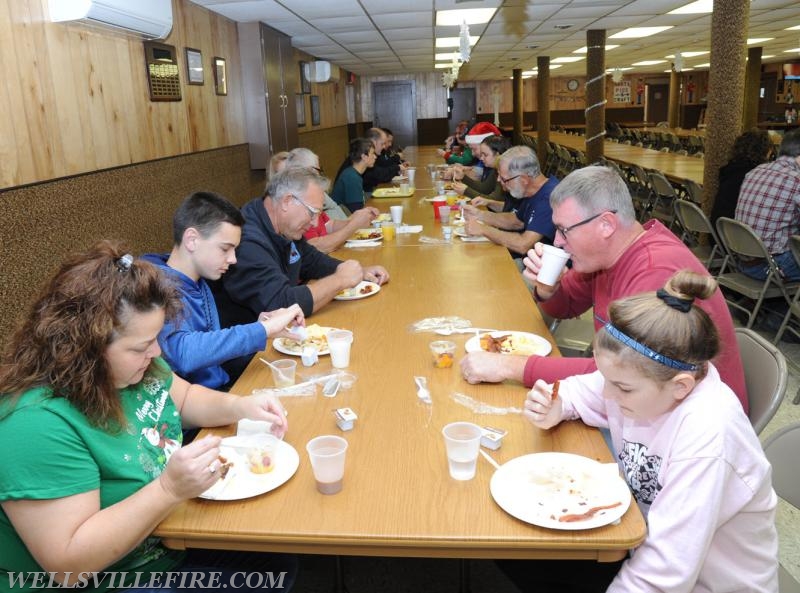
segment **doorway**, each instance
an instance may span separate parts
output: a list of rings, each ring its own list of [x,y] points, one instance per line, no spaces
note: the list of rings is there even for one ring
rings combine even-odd
[[[450,119],[449,126],[451,134],[457,123],[463,120],[470,121],[470,127],[475,123],[476,115],[476,99],[475,88],[455,88],[450,91],[452,102],[452,108],[449,119]]]
[[[392,129],[394,137],[394,146],[401,147],[417,144],[415,81],[403,81],[372,82],[373,111],[373,126]]]
[[[668,120],[668,106],[669,84],[647,84],[646,88],[645,121],[655,124]]]

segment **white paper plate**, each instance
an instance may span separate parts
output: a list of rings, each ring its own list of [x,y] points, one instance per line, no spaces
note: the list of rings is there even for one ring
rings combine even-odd
[[[369,281],[361,281],[357,286],[343,291],[337,294],[334,298],[334,300],[341,300],[346,301],[353,300],[357,300],[373,296],[379,292],[382,288],[377,283]],[[371,291],[362,294],[361,290],[368,286],[371,287]]]
[[[624,515],[631,502],[631,494],[627,484],[619,475],[615,465],[605,465],[588,458],[567,453],[547,452],[522,456],[511,460],[501,466],[494,474],[490,483],[491,494],[496,503],[509,514],[527,523],[543,527],[562,530],[578,530],[595,528],[612,523]],[[558,520],[568,515],[584,515],[592,508],[615,505],[611,508],[599,510],[587,518],[571,521]]]
[[[542,337],[533,333],[512,331],[498,331],[489,333],[490,336],[497,338],[507,335],[512,335],[522,341],[528,347],[523,350],[517,350],[513,352],[505,352],[502,354],[516,354],[529,356],[533,354],[544,356],[548,355],[552,351],[552,346],[549,341]],[[465,344],[465,349],[467,353],[483,351],[480,344],[480,340],[479,336],[472,336]]]
[[[455,228],[453,232],[455,235],[465,242],[490,242],[490,240],[483,236],[473,236],[469,235],[465,232],[464,228]]]
[[[272,341],[273,348],[278,352],[292,356],[302,356],[302,346],[296,346],[297,342],[294,340],[290,340],[286,338],[277,338]],[[317,355],[326,355],[330,353],[326,343],[325,347],[318,350]],[[320,327],[325,333],[338,328],[326,327]]]
[[[223,439],[220,447],[221,455],[233,464],[224,480],[220,480],[202,494],[200,498],[215,500],[236,500],[248,498],[268,492],[277,488],[289,480],[297,471],[299,464],[299,456],[296,450],[290,444],[277,439],[275,450],[275,468],[272,472],[265,474],[255,474],[249,470],[247,460],[234,446],[242,443],[242,439],[253,438],[236,436]]]

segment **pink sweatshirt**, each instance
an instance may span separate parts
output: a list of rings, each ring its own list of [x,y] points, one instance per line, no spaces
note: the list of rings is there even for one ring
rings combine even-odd
[[[659,221],[651,220],[644,224],[645,232],[619,259],[612,268],[591,274],[580,274],[570,270],[562,279],[559,290],[546,302],[540,303],[540,307],[550,316],[561,319],[577,317],[593,306],[595,315],[607,320],[608,305],[614,300],[663,287],[668,279],[677,271],[687,269],[706,275],[707,270],[683,243]],[[744,374],[732,319],[722,293],[718,290],[710,299],[696,301],[710,316],[718,329],[722,346],[721,353],[714,362],[719,369],[723,380],[737,395],[745,411],[749,410]],[[532,356],[527,361],[524,373],[524,384],[530,387],[538,378],[550,382],[577,374],[589,373],[597,369],[592,358],[565,358]],[[604,324],[595,320],[596,330]]]
[[[708,374],[674,410],[652,421],[635,420],[624,416],[615,402],[602,398],[604,380],[600,371],[563,380],[559,392],[563,404],[563,420],[581,418],[586,424],[609,429],[620,468],[648,524],[648,537],[624,564],[607,593],[686,592],[777,593],[778,543],[775,521],[776,496],[771,485],[771,471],[758,439],[731,390],[722,382],[716,369],[710,364]]]

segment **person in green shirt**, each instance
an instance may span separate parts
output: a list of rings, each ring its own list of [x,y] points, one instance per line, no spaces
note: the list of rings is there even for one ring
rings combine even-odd
[[[103,241],[85,253],[70,256],[47,283],[0,358],[0,448],[5,452],[0,477],[0,591],[34,591],[56,585],[88,582],[90,590],[154,588],[149,577],[158,573],[219,572],[222,580],[234,570],[263,572],[271,569],[282,591],[292,586],[297,560],[289,556],[167,550],[150,532],[182,502],[200,495],[220,478],[220,437],[210,436],[182,446],[182,427],[229,425],[243,418],[270,421],[275,435],[282,437],[288,426],[282,406],[272,395],[237,396],[190,384],[173,373],[161,357],[157,337],[165,321],[180,314],[181,301],[177,290],[155,265],[135,259],[118,244]],[[177,590],[181,579],[157,586],[162,591]]]
[[[376,159],[375,148],[372,141],[364,138],[356,138],[350,142],[348,155],[337,174],[331,196],[336,202],[353,212],[364,207],[365,203],[363,180],[362,176],[367,169],[374,166]]]

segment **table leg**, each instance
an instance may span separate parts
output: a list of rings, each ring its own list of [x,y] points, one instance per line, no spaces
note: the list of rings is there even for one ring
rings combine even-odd
[[[342,557],[338,555],[334,557],[335,567],[335,574],[334,593],[349,593],[344,581],[344,575]]]
[[[469,559],[460,558],[459,561],[459,593],[470,593],[470,568]]]

